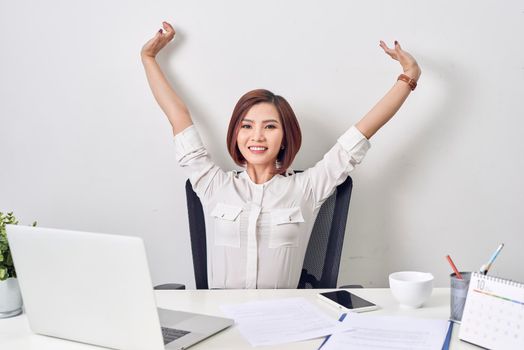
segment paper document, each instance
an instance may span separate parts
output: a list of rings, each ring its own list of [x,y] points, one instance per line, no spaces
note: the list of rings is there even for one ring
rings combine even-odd
[[[234,319],[241,333],[249,342],[252,346],[269,345],[279,344],[316,338],[343,331],[348,329],[346,325],[322,313],[315,305],[303,298],[286,298],[273,300],[252,302],[232,305],[222,305],[222,309],[227,316]]]
[[[351,327],[352,331],[340,333],[332,335],[322,348],[322,350],[346,350],[357,349],[361,350],[374,349],[381,349],[385,350],[389,349],[402,350],[406,349],[415,350],[441,350],[445,341],[448,328],[448,320],[411,318],[390,316],[378,316],[364,315],[353,313],[349,313],[341,324]]]

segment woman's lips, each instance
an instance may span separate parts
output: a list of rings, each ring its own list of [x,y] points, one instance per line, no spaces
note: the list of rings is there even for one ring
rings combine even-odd
[[[261,154],[268,150],[267,149],[266,147],[255,146],[251,146],[247,148],[253,153],[256,154]]]

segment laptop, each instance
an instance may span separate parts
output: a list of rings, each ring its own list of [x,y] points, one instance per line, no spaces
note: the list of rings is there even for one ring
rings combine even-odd
[[[11,249],[27,316],[31,330],[35,333],[85,343],[116,349],[139,350],[184,349],[234,324],[232,319],[164,309],[157,309],[143,241],[139,237],[134,237],[56,229],[7,225],[7,235]]]

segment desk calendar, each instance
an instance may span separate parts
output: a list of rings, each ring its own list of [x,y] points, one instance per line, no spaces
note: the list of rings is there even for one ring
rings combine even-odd
[[[511,349],[520,350],[524,349],[524,284],[478,273],[473,273],[471,278],[460,329],[459,338],[465,341],[490,349],[502,349],[507,350]]]

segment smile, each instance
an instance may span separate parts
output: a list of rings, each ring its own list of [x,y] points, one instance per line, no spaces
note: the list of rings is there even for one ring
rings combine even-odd
[[[268,149],[266,147],[252,146],[251,146],[247,148],[251,149],[249,150],[256,151],[264,151]]]

